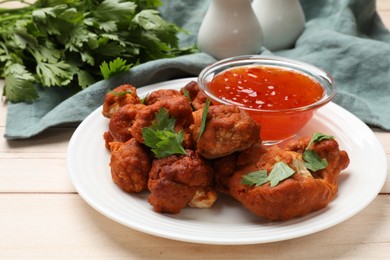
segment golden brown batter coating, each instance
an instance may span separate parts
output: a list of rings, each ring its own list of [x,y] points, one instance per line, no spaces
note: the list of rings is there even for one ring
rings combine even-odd
[[[128,140],[132,137],[130,130],[130,128],[133,124],[137,115],[138,111],[144,109],[146,105],[140,104],[127,104],[117,110],[111,117],[109,123],[109,131],[114,141],[122,142],[126,142]]]
[[[155,211],[175,214],[179,212],[188,205],[192,207],[211,207],[217,197],[212,185],[213,173],[212,169],[205,160],[192,150],[186,150],[186,155],[173,155],[160,159],[155,159],[153,162],[149,180],[148,187],[151,193],[148,198],[149,203],[153,206]]]
[[[151,105],[157,103],[158,101],[170,99],[173,97],[178,96],[182,96],[180,92],[178,90],[170,89],[160,89],[149,93],[145,98],[144,100],[144,104],[149,105]]]
[[[219,105],[210,106],[208,111],[206,125],[203,133],[198,141],[198,136],[202,123],[202,117],[203,109],[199,109],[193,113],[194,120],[194,124],[192,127],[192,132],[194,140],[197,144],[197,151],[204,157],[210,159],[221,157],[237,151],[241,151],[248,148],[253,144],[258,142],[260,138],[260,126],[244,111],[235,106]]]
[[[260,157],[257,163],[248,164],[242,167],[238,166],[232,176],[228,181],[229,193],[236,199],[242,203],[242,205],[256,215],[267,218],[271,220],[287,220],[296,217],[302,216],[314,211],[324,208],[335,196],[338,190],[338,176],[341,170],[345,169],[349,163],[349,158],[346,152],[339,150],[338,143],[334,140],[327,140],[312,144],[312,148],[321,158],[325,158],[328,163],[327,167],[312,174],[297,167],[296,161],[302,161],[302,153],[301,148],[306,147],[309,142],[309,138],[305,138],[297,141],[293,141],[287,145],[287,150],[274,146],[269,147]],[[281,182],[276,186],[272,187],[267,183],[260,186],[251,186],[241,183],[243,176],[251,172],[264,169],[269,173],[274,165],[278,161],[283,161],[297,172],[289,178]],[[288,150],[293,148],[298,150]]]
[[[111,132],[108,131],[104,132],[103,137],[103,138],[105,142],[105,147],[109,150],[111,149],[110,144],[110,143],[114,141],[114,139],[110,133]]]
[[[147,190],[147,183],[152,161],[150,156],[146,150],[133,138],[124,143],[122,142],[110,142],[111,152],[110,166],[111,168],[111,175],[114,182],[121,188],[126,191],[135,193]]]
[[[238,168],[241,168],[249,164],[255,164],[259,159],[261,155],[265,153],[266,149],[260,142],[254,144],[250,147],[240,152],[236,152],[232,154],[223,157],[217,158],[211,161],[214,170],[216,190],[222,193],[230,195],[230,179]]]
[[[133,86],[129,84],[125,84],[117,87],[111,91],[107,93],[103,104],[103,108],[102,112],[103,116],[109,118],[121,107],[122,107],[127,104],[139,104],[141,103],[140,99],[137,95],[136,88]]]

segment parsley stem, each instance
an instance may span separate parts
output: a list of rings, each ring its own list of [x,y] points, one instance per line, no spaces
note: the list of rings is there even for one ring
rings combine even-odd
[[[4,22],[15,20],[21,20],[23,18],[27,18],[31,17],[31,15],[23,14],[25,15],[15,14],[14,15],[10,15],[2,18],[0,18],[0,24]],[[1,11],[0,9],[0,13],[1,15]]]

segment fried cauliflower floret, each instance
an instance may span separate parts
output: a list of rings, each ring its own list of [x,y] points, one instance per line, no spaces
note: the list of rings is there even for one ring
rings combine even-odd
[[[192,135],[196,143],[197,151],[204,157],[210,159],[221,157],[239,151],[246,149],[255,143],[259,142],[260,136],[260,127],[246,112],[241,110],[237,106],[218,105],[210,106],[207,115],[206,125],[204,131],[198,140],[199,131],[202,125],[202,117],[203,109],[198,110],[193,113],[194,121],[192,128]]]
[[[109,123],[109,134],[105,134],[106,142],[112,141],[125,142],[131,138],[132,138],[131,131],[130,133],[130,128],[134,123],[137,112],[146,106],[142,104],[127,104],[118,109],[111,117]]]
[[[151,105],[156,103],[159,101],[164,100],[168,100],[176,96],[182,96],[180,92],[178,90],[170,89],[160,89],[152,92],[147,95],[144,100],[144,104],[149,105]]]
[[[177,95],[167,99],[162,99],[157,101],[157,102],[147,106],[143,109],[138,111],[134,123],[130,129],[132,136],[137,139],[138,142],[143,143],[144,141],[142,135],[142,128],[149,127],[156,118],[156,114],[161,108],[165,108],[168,112],[170,116],[176,119],[175,127],[175,131],[185,130],[183,131],[187,132],[188,127],[193,123],[192,111],[189,100],[185,97],[181,95]],[[187,139],[190,139],[187,134]]]
[[[111,154],[110,164],[112,180],[121,188],[127,192],[136,193],[147,190],[147,184],[152,162],[151,158],[147,151],[133,138],[125,142],[110,142]]]
[[[206,188],[202,187],[198,189],[197,189],[194,196],[188,204],[190,207],[195,208],[211,208],[216,200],[217,200],[217,194],[214,188],[210,187]]]
[[[151,193],[148,197],[148,201],[153,207],[156,212],[161,212],[174,214],[179,213],[185,206],[204,208],[208,208],[212,206],[217,198],[217,195],[212,185],[213,173],[212,169],[205,160],[192,150],[186,150],[186,155],[173,155],[163,158],[154,160],[151,169],[148,183],[148,187]]]
[[[337,193],[338,189],[338,174],[349,165],[349,158],[346,152],[339,150],[338,143],[334,140],[326,140],[313,144],[312,148],[321,158],[325,158],[329,165],[324,169],[312,173],[305,169],[302,160],[302,147],[306,147],[309,143],[309,139],[305,139],[294,141],[287,145],[286,149],[282,149],[277,146],[271,146],[261,154],[259,160],[255,163],[247,164],[242,167],[238,166],[228,181],[229,194],[236,199],[241,202],[243,206],[256,215],[272,220],[286,220],[305,215],[309,213],[326,207],[333,199]],[[272,188],[269,182],[259,186],[242,184],[242,180],[243,176],[251,172],[262,170],[267,170],[268,174],[276,163],[282,161],[292,168],[295,172],[291,177],[282,181],[277,185]],[[291,150],[292,147],[297,150]]]
[[[111,132],[108,131],[104,132],[103,137],[103,138],[105,142],[105,147],[109,150],[111,149],[110,144],[112,142],[114,142],[114,138],[113,137],[110,133]]]
[[[184,95],[188,95],[191,101],[194,110],[197,110],[204,107],[207,99],[207,97],[200,89],[196,81],[192,81],[190,82],[180,90],[180,93]]]
[[[125,84],[117,87],[111,91],[107,93],[104,100],[102,113],[105,117],[109,118],[121,107],[122,107],[127,104],[139,104],[141,103],[140,99],[137,95],[136,88],[133,86],[129,84]]]

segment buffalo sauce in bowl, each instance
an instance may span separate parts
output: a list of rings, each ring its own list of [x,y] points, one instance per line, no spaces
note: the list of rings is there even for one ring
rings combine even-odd
[[[230,69],[217,75],[209,84],[210,91],[223,100],[235,103],[239,106],[243,106],[248,108],[266,110],[278,110],[303,107],[314,103],[321,99],[324,93],[323,89],[319,83],[308,77],[303,74],[290,70],[274,67],[249,66],[247,67],[239,67]]]
[[[214,103],[235,105],[246,111],[261,127],[261,137],[264,143],[273,144],[287,139],[295,135],[312,117],[315,110],[330,101],[335,93],[335,86],[332,78],[323,71],[310,65],[283,58],[242,57],[218,62],[202,71],[198,79],[199,86]]]

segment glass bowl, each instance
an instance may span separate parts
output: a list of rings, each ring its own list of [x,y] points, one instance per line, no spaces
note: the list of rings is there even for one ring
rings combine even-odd
[[[312,65],[302,62],[290,59],[274,56],[247,55],[229,58],[222,60],[208,66],[202,70],[198,77],[198,84],[200,88],[209,98],[213,104],[218,104],[235,105],[244,110],[261,126],[261,138],[264,144],[275,144],[290,138],[297,134],[297,132],[303,128],[312,117],[315,111],[332,100],[336,93],[336,88],[334,80],[328,73],[321,69]],[[288,95],[287,94],[279,101],[274,104],[265,102],[263,97],[259,94],[267,92],[267,99],[275,93],[271,91],[275,88],[290,91]],[[312,87],[306,84],[302,84],[297,81],[293,80],[294,76],[311,84],[318,89],[316,98],[312,101],[308,101],[304,104],[298,104],[302,99],[306,99],[305,95],[310,92]],[[251,101],[233,100],[235,97],[231,98],[223,95],[229,93],[230,96],[240,96],[244,92],[248,93],[247,86],[250,86]],[[271,81],[266,90],[255,89],[257,84],[266,84]],[[253,69],[258,70],[263,70],[262,75],[256,75],[253,80],[252,75]],[[284,82],[273,81],[272,72],[280,78],[284,78]],[[283,104],[283,99],[294,104],[290,106],[286,104],[278,106],[277,103]],[[218,79],[218,86],[224,87],[217,92],[214,88]],[[251,104],[262,104],[258,107]],[[242,86],[243,84],[247,87],[243,90]],[[230,77],[226,76],[230,72]]]

